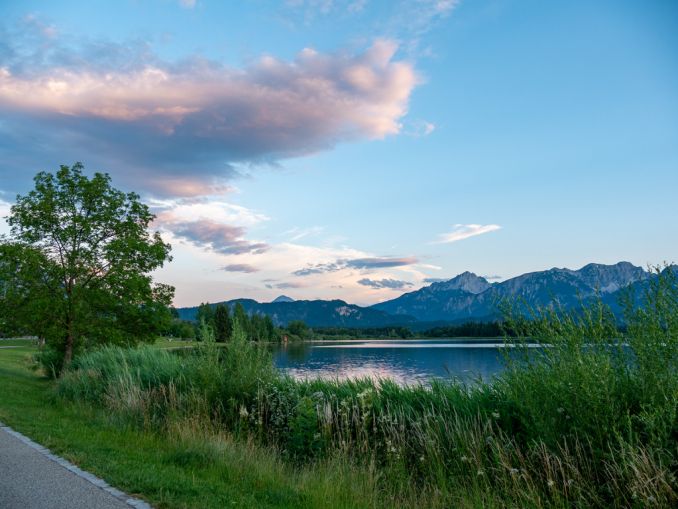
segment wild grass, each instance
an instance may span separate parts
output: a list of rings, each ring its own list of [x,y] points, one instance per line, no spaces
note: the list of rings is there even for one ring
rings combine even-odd
[[[387,380],[296,381],[275,372],[266,351],[251,344],[240,334],[222,350],[207,341],[199,349],[180,355],[148,348],[133,349],[107,348],[83,356],[60,381],[57,389],[62,397],[101,405],[122,422],[150,428],[189,441],[202,452],[185,461],[213,462],[221,437],[268,446],[281,461],[302,471],[316,465],[337,469],[339,479],[363,478],[366,506],[491,507],[670,507],[678,503],[678,297],[674,273],[666,269],[648,286],[642,309],[628,307],[625,333],[621,335],[609,310],[598,303],[574,315],[552,310],[535,311],[528,321],[518,315],[508,324],[517,335],[515,346],[522,355],[507,360],[507,369],[495,383],[470,386],[436,381],[429,386],[401,387]],[[544,345],[537,350],[525,348],[525,339]]]

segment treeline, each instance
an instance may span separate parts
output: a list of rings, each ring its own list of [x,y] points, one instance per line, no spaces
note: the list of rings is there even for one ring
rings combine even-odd
[[[501,322],[467,322],[462,324],[437,326],[416,333],[406,326],[380,327],[317,327],[311,328],[302,320],[291,321],[286,327],[276,327],[268,315],[253,314],[248,316],[241,303],[236,303],[232,311],[227,304],[212,305],[208,303],[204,303],[199,306],[195,321],[180,320],[177,313],[173,309],[174,319],[164,335],[184,339],[195,339],[202,340],[200,323],[207,325],[213,333],[217,342],[227,342],[232,336],[233,322],[237,317],[248,338],[254,341],[337,340],[366,339],[458,338],[456,337],[485,338],[516,336]]]
[[[416,333],[406,326],[353,328],[343,327],[315,327],[312,331],[313,339],[356,339],[361,338],[384,339],[444,338],[467,337],[478,338],[502,337],[506,335],[513,336],[500,321],[492,322],[468,322],[456,325],[447,325],[434,327]]]
[[[493,337],[501,337],[507,335],[507,330],[503,324],[497,321],[489,322],[474,322],[472,321],[457,325],[451,325],[434,327],[424,331],[419,334],[421,337],[434,338],[472,337],[474,338]]]
[[[406,339],[414,337],[414,333],[407,327],[397,326],[399,327],[383,327],[361,328],[333,327],[318,327],[314,328],[314,335],[315,339],[350,339],[365,338],[388,339]]]
[[[239,323],[240,327],[249,340],[262,342],[279,341],[284,331],[276,327],[269,316],[257,314],[248,315],[241,303],[236,303],[232,310],[224,303],[214,305],[207,303],[201,303],[197,311],[195,322],[191,321],[181,320],[177,312],[173,310],[174,320],[165,332],[166,336],[184,339],[195,339],[199,341],[205,340],[205,334],[213,334],[215,341],[220,342],[226,342],[232,339],[235,322]]]

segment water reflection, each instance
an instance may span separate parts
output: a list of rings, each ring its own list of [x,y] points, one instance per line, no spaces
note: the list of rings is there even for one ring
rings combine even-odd
[[[275,365],[297,379],[313,378],[334,379],[345,379],[359,377],[389,378],[401,384],[426,383],[432,378],[456,378],[469,383],[480,378],[488,381],[504,369],[505,355],[510,353],[504,344],[494,339],[466,341],[444,340],[365,340],[306,342],[282,345],[273,352]]]

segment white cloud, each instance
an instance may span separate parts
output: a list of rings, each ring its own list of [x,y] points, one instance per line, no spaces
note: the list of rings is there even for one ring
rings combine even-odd
[[[312,236],[316,236],[320,234],[324,231],[324,227],[320,226],[312,226],[314,227],[302,228],[295,227],[286,231],[281,233],[280,236],[285,238],[288,242],[296,242],[306,237]]]
[[[266,215],[245,207],[217,199],[201,199],[199,200],[186,200],[166,201],[163,206],[158,206],[157,217],[157,222],[161,224],[170,224],[176,222],[183,222],[201,220],[208,220],[241,227],[250,227],[269,220]],[[154,202],[157,204],[162,202]]]
[[[501,229],[501,226],[494,224],[485,225],[475,224],[456,224],[451,232],[442,234],[440,234],[438,240],[434,241],[433,244],[452,243]]]
[[[409,135],[415,137],[424,137],[430,135],[436,129],[436,125],[430,122],[423,120],[415,120],[406,124],[407,126],[404,132]]]

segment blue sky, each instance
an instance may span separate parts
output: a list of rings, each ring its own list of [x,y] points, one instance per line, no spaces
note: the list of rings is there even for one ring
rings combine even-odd
[[[338,298],[362,304],[380,301],[467,270],[501,279],[529,271],[627,260],[640,265],[677,260],[678,232],[675,198],[678,180],[678,4],[670,1],[579,1],[475,0],[352,1],[316,0],[229,2],[156,0],[68,2],[29,1],[0,4],[0,208],[6,211],[16,194],[28,191],[34,173],[81,160],[89,171],[108,171],[117,186],[138,191],[159,215],[155,225],[173,245],[174,261],[157,273],[157,279],[176,285],[177,306],[246,296],[264,301],[284,293],[296,298]]]

